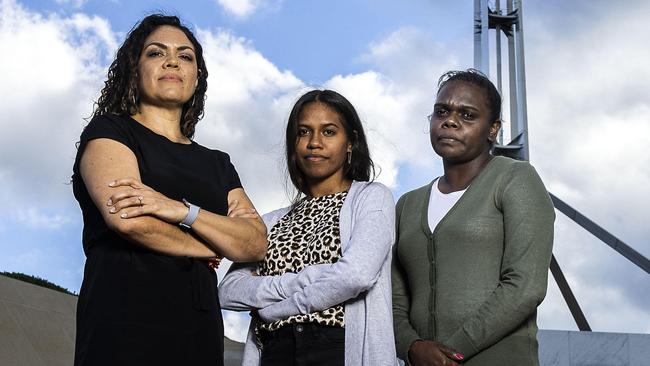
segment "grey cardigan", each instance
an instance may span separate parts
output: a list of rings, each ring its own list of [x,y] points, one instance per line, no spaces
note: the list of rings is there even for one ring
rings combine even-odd
[[[334,264],[320,264],[307,267],[298,273],[287,273],[280,276],[252,276],[256,263],[234,264],[219,285],[219,296],[222,308],[239,311],[259,309],[258,313],[261,319],[268,322],[284,319],[292,315],[309,313],[325,309],[345,302],[345,364],[352,366],[397,365],[392,319],[390,266],[395,233],[394,199],[388,188],[377,182],[360,182],[354,181],[340,211],[340,227],[342,258]],[[245,346],[243,365],[259,366],[260,353],[251,325]],[[269,230],[289,211],[290,206],[264,215],[263,219]]]

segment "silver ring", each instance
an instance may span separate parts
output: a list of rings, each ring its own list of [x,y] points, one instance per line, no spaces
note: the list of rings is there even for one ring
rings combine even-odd
[[[142,206],[143,206],[143,198],[144,197],[141,196],[137,197],[139,201],[139,205]]]

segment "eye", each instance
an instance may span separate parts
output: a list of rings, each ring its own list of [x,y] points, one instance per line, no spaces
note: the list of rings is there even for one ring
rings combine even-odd
[[[147,53],[147,57],[152,57],[150,58],[161,56],[164,54],[161,51],[157,50],[152,50],[148,52]]]
[[[435,117],[440,118],[445,116],[448,114],[448,110],[446,108],[438,107],[440,108],[435,108],[433,114],[431,114]]]
[[[474,114],[471,112],[466,111],[462,113],[462,118],[465,120],[472,121],[470,120],[475,120],[476,118],[475,114]]]
[[[327,129],[323,130],[323,135],[326,136],[334,136],[336,133],[337,132],[333,129]]]
[[[303,137],[309,135],[309,130],[306,128],[299,128],[297,132],[298,137]]]
[[[186,61],[190,62],[194,60],[194,57],[192,55],[188,54],[181,54],[183,55],[178,56],[182,59]]]

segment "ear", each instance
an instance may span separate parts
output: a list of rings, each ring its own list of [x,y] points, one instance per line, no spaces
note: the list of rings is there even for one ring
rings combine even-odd
[[[355,144],[356,144],[358,137],[358,133],[356,130],[352,130],[353,134],[352,138],[348,143],[348,147],[347,151],[352,153],[352,149]]]
[[[491,143],[492,142],[496,141],[497,136],[501,126],[501,120],[495,120],[490,126],[488,139]]]

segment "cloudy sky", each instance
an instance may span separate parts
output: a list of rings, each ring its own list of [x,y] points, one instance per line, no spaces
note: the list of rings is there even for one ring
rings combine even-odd
[[[368,130],[373,157],[381,169],[378,180],[390,186],[395,196],[427,183],[442,172],[441,163],[428,144],[426,115],[431,111],[437,77],[444,71],[473,66],[472,1],[382,0],[315,1],[293,0],[223,0],[177,1],[75,0],[0,0],[0,65],[5,74],[0,86],[0,222],[0,271],[17,271],[39,276],[78,292],[82,278],[84,258],[81,246],[81,216],[69,184],[75,144],[103,84],[106,69],[127,31],[144,15],[158,11],[179,15],[194,28],[202,43],[210,76],[205,118],[197,127],[197,142],[229,152],[251,197],[262,213],[287,203],[281,154],[283,128],[291,105],[302,92],[314,87],[335,89],[348,97],[357,108]],[[644,255],[650,257],[650,147],[650,70],[646,65],[650,55],[649,2],[569,1],[524,2],[524,22],[531,159],[550,191],[603,226]],[[555,253],[594,331],[650,333],[650,277],[559,213],[556,225]],[[538,312],[541,329],[577,329],[555,283],[550,279],[548,296]],[[227,336],[242,340],[248,316],[226,313]]]

